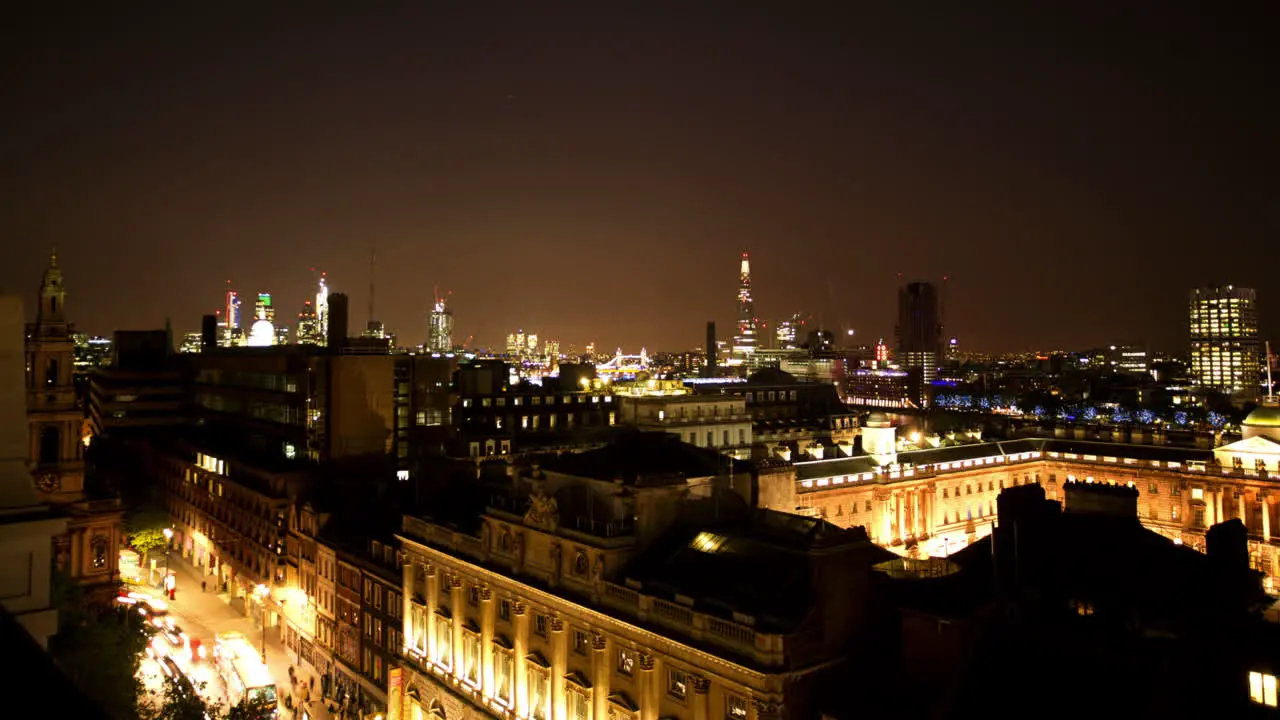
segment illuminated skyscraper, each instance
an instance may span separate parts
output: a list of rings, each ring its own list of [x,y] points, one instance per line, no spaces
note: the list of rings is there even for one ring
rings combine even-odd
[[[322,342],[318,327],[317,316],[311,300],[306,300],[298,315],[296,340],[299,344],[320,345]]]
[[[939,300],[936,288],[931,282],[913,282],[899,288],[897,336],[898,351],[897,360],[908,369],[920,369],[922,390],[917,400],[922,406],[928,403],[927,389],[936,377],[941,346],[941,325],[939,319]]]
[[[316,328],[318,339],[318,345],[325,346],[328,342],[329,310],[328,298],[329,294],[325,273],[321,272],[318,282],[318,288],[315,300]]]
[[[757,332],[758,328],[758,319],[755,315],[751,284],[749,253],[744,252],[741,259],[740,270],[740,285],[738,293],[738,331],[734,338],[732,351],[735,359],[744,360],[749,355],[755,352],[758,346]]]
[[[775,337],[778,349],[797,349],[807,336],[810,317],[802,313],[796,313],[790,318],[779,322],[776,330]]]
[[[453,347],[453,341],[454,319],[452,311],[448,308],[444,297],[437,297],[428,318],[428,339],[426,348],[429,352],[444,353],[452,351]]]
[[[1255,290],[1229,286],[1191,290],[1189,308],[1191,373],[1196,382],[1205,387],[1215,388],[1228,392],[1258,393],[1261,364]]]
[[[225,305],[222,341],[222,346],[229,347],[241,345],[244,335],[241,322],[240,300],[236,291],[228,287],[225,297]]]

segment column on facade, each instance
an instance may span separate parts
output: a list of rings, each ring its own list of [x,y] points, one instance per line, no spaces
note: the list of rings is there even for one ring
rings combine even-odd
[[[1205,525],[1206,529],[1216,524],[1215,513],[1216,506],[1214,497],[1215,491],[1206,487],[1204,500],[1205,512]]]
[[[1191,527],[1190,506],[1190,495],[1189,488],[1184,488],[1180,495],[1181,499],[1181,520],[1180,527],[1185,528]]]
[[[413,563],[406,562],[402,567],[402,605],[401,618],[402,624],[401,631],[403,636],[402,645],[417,648],[417,639],[413,625],[412,598],[416,589],[418,566]],[[395,653],[405,653],[405,647],[393,648]]]
[[[1264,542],[1269,543],[1270,539],[1270,519],[1269,498],[1266,494],[1260,493],[1259,498],[1262,514],[1262,533]]]
[[[691,673],[690,682],[693,691],[692,702],[692,714],[693,720],[710,720],[709,692],[710,682],[703,676]]]
[[[435,621],[438,602],[439,584],[440,577],[436,567],[429,565],[425,565],[425,592],[424,603],[426,607],[424,615],[427,655],[429,661],[434,661],[437,656],[436,622]]]
[[[451,591],[452,633],[451,643],[453,659],[452,664],[454,676],[461,679],[465,676],[465,646],[463,638],[465,598],[462,578],[455,574],[449,578],[449,586]]]
[[[481,612],[480,625],[481,634],[480,643],[480,677],[484,696],[489,698],[496,697],[496,686],[493,648],[495,617],[494,600],[492,590],[487,587],[482,587],[479,592],[480,608]]]
[[[916,488],[911,491],[912,505],[911,509],[912,519],[912,533],[914,537],[919,538],[923,533],[923,529],[921,521],[921,504],[920,489]]]
[[[591,675],[593,704],[593,717],[597,720],[605,720],[608,716],[608,699],[610,692],[610,682],[612,669],[609,656],[609,644],[606,637],[600,633],[593,633],[591,639],[592,656],[593,666]]]
[[[656,720],[658,715],[660,695],[656,677],[656,662],[654,656],[648,653],[641,653],[638,662],[640,673],[638,684],[639,697],[637,701],[639,708],[640,720]]]
[[[551,663],[550,679],[552,704],[552,720],[565,720],[567,716],[566,693],[564,677],[567,672],[568,640],[566,624],[562,618],[551,618],[549,622],[550,627]]]
[[[892,513],[891,496],[887,496],[877,500],[877,506],[879,507],[881,515],[881,528],[879,542],[882,544],[891,544],[893,538],[892,533]]]
[[[517,715],[529,718],[532,714],[529,707],[527,675],[528,671],[526,657],[528,652],[527,643],[529,628],[529,615],[527,607],[523,602],[517,600],[512,603],[512,609],[514,625],[513,637],[512,641],[514,658],[513,666],[514,678],[514,705]]]
[[[1214,492],[1215,504],[1215,517],[1218,523],[1223,522],[1226,520],[1224,513],[1224,499],[1225,489],[1219,488]]]
[[[1237,507],[1238,517],[1248,531],[1249,525],[1249,521],[1246,509],[1245,492],[1240,491],[1237,498]]]
[[[756,720],[778,720],[782,715],[781,710],[778,705],[758,699],[752,700]]]
[[[896,525],[893,537],[894,540],[900,540],[905,537],[904,528],[904,505],[902,496],[900,492],[896,492],[892,495],[895,512]]]

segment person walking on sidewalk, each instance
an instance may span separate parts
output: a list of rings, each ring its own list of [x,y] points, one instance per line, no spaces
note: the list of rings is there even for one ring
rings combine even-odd
[[[202,593],[203,593],[207,591],[207,581],[202,580],[201,585],[202,589]]]

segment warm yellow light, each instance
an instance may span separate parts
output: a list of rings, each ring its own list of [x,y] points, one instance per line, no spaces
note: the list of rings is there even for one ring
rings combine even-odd
[[[912,432],[910,435],[911,442],[914,444],[918,444],[920,440],[920,432]]]
[[[166,540],[171,540],[174,534],[173,530],[170,528],[163,528],[163,534]]]

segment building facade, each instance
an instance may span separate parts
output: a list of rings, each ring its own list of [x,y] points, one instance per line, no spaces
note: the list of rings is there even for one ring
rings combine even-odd
[[[746,398],[734,396],[696,395],[683,393],[659,395],[619,395],[618,400],[621,423],[641,430],[665,432],[679,437],[688,443],[699,447],[712,448],[743,458],[749,457],[753,439],[751,416],[746,412]]]
[[[74,377],[74,342],[66,311],[66,291],[61,270],[54,252],[42,277],[36,321],[26,327],[25,357],[26,371],[26,404],[29,433],[27,455],[33,466],[36,487],[42,499],[70,515],[67,532],[56,541],[55,556],[57,567],[89,590],[91,599],[107,599],[114,595],[119,576],[119,550],[121,546],[123,510],[117,497],[95,495],[86,487],[84,453],[87,433],[84,409],[77,395]]]
[[[868,454],[851,458],[796,463],[796,504],[801,510],[843,527],[864,526],[874,541],[883,546],[924,556],[945,556],[988,534],[998,520],[996,498],[1004,488],[1033,484],[1042,485],[1049,500],[1062,501],[1062,484],[1073,481],[1131,486],[1138,490],[1138,514],[1143,526],[1195,549],[1205,549],[1205,532],[1216,523],[1238,518],[1247,530],[1251,565],[1264,574],[1267,590],[1280,589],[1276,530],[1277,459],[1280,455],[1280,409],[1263,406],[1245,421],[1246,439],[1213,450],[1168,447],[1152,444],[1085,441],[1065,435],[1058,439],[1028,439],[994,442],[971,441],[953,446],[900,452],[895,428],[874,416],[863,430],[863,448]]]
[[[737,297],[737,323],[732,345],[732,358],[740,363],[744,363],[759,348],[759,321],[755,313],[753,296],[749,253],[743,252],[740,263],[739,286]]]

